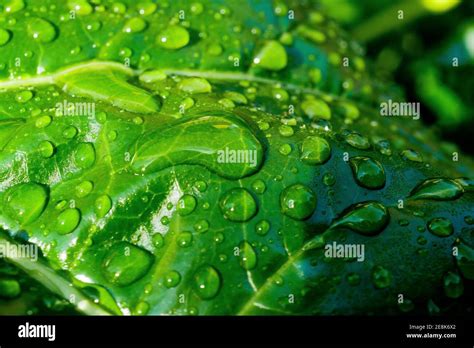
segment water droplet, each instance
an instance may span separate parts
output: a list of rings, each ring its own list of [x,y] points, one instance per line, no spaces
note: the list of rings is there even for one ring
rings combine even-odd
[[[280,205],[282,213],[294,219],[299,220],[303,220],[311,216],[316,208],[317,200],[315,193],[309,188],[301,184],[295,184],[284,189],[280,196]]]
[[[451,235],[454,231],[451,221],[445,218],[439,217],[441,218],[434,218],[430,220],[427,226],[429,231],[433,234],[439,237],[446,237]]]
[[[330,228],[336,228],[341,227],[348,228],[353,231],[363,235],[372,236],[378,234],[385,228],[389,221],[389,214],[385,206],[377,202],[369,201],[370,202],[359,203],[352,206],[347,209],[340,218],[336,219]]]
[[[271,40],[266,43],[254,57],[253,62],[255,65],[267,70],[277,71],[282,69],[286,67],[287,63],[287,54],[285,48],[277,41]]]
[[[463,293],[464,291],[464,287],[462,279],[457,273],[449,272],[444,276],[443,281],[443,283],[444,291],[447,297],[452,298],[456,298],[460,297]]]
[[[85,197],[91,193],[93,189],[94,186],[92,182],[90,181],[84,181],[82,182],[76,186],[75,190],[76,196],[80,198]]]
[[[279,147],[279,151],[282,155],[286,156],[290,154],[292,150],[292,148],[290,144],[283,144]]]
[[[181,48],[185,46],[189,43],[190,37],[189,32],[184,28],[180,26],[176,25],[171,25],[158,34],[156,41],[158,45],[166,49],[171,49],[173,50]]]
[[[391,146],[389,141],[384,139],[380,139],[374,143],[375,148],[382,154],[386,156],[391,156],[392,154]]]
[[[465,278],[470,280],[474,280],[474,249],[462,241],[458,246],[458,254],[456,255],[456,259],[457,265],[459,269]]]
[[[195,102],[193,98],[188,97],[184,99],[183,99],[180,104],[179,108],[183,110],[187,110],[193,107]]]
[[[301,107],[304,113],[311,119],[315,118],[315,117],[327,120],[331,120],[331,110],[327,104],[323,100],[317,99],[307,99],[301,103]]]
[[[255,226],[255,232],[260,235],[264,236],[265,235],[269,232],[270,228],[270,223],[266,220],[260,220]]]
[[[192,77],[190,78],[186,78],[182,80],[177,84],[178,88],[184,92],[192,94],[204,93],[208,93],[212,91],[212,87],[209,82],[205,79],[197,77]]]
[[[31,37],[41,43],[48,43],[52,41],[56,38],[56,30],[54,26],[48,21],[44,19],[38,18],[31,18],[28,22],[28,32]]]
[[[66,139],[70,139],[74,138],[77,134],[78,133],[77,129],[73,126],[69,126],[64,129],[62,134]]]
[[[45,115],[37,118],[35,122],[35,126],[40,129],[45,128],[51,124],[52,120],[51,116]]]
[[[0,279],[0,297],[10,299],[16,298],[16,297],[20,296],[21,292],[21,288],[20,284],[17,280],[11,279]]]
[[[197,221],[194,226],[195,231],[201,233],[207,232],[209,228],[209,223],[207,220],[203,219],[198,221]]]
[[[81,219],[81,214],[79,210],[75,208],[68,208],[59,214],[57,218],[55,228],[58,233],[63,235],[68,234],[74,231],[79,224]]]
[[[4,197],[5,211],[10,217],[18,221],[20,224],[25,225],[35,221],[42,213],[45,208],[49,198],[48,189],[42,185],[31,182],[29,183],[22,183],[9,188]]]
[[[89,143],[79,143],[74,154],[74,159],[76,164],[79,168],[84,169],[91,167],[94,163],[96,158],[95,151],[93,144]]]
[[[196,207],[197,203],[196,199],[194,196],[185,194],[179,200],[177,204],[177,209],[178,213],[182,216],[188,215],[192,213]]]
[[[440,178],[434,179],[428,179],[422,182],[415,187],[410,194],[410,199],[420,199],[443,200],[451,200],[455,199],[459,197],[463,194],[463,187],[455,181],[450,179]]]
[[[218,293],[220,289],[221,284],[221,280],[219,272],[213,267],[209,265],[205,265],[200,267],[194,276],[194,281],[195,289],[197,293],[201,299],[206,300],[214,298]]]
[[[142,18],[138,17],[135,17],[131,18],[126,22],[124,26],[123,31],[127,33],[137,33],[141,32],[146,28],[147,24]]]
[[[254,192],[258,194],[262,194],[264,193],[266,189],[266,185],[265,184],[262,180],[258,179],[252,183],[252,188]]]
[[[29,90],[25,90],[18,92],[15,97],[15,100],[20,103],[24,103],[32,99],[33,95],[33,92]]]
[[[207,186],[206,182],[202,181],[197,181],[194,183],[194,187],[200,192],[205,192],[207,190]]]
[[[288,125],[282,125],[278,128],[280,135],[282,135],[284,137],[289,137],[293,135],[294,133],[294,128]]]
[[[347,134],[344,136],[346,142],[350,145],[355,148],[364,150],[369,149],[371,145],[370,144],[368,139],[360,134],[356,132],[351,132]]]
[[[223,51],[223,47],[218,43],[210,43],[212,44],[208,45],[206,52],[211,56],[217,56],[221,55]]]
[[[331,173],[325,173],[323,176],[323,183],[327,186],[333,186],[335,184],[336,180],[335,176]]]
[[[103,218],[110,210],[112,206],[112,202],[110,197],[105,194],[100,196],[95,200],[94,207],[94,209],[96,214],[99,218]]]
[[[257,263],[257,257],[255,252],[253,248],[247,241],[244,241],[240,243],[239,248],[239,254],[240,264],[242,268],[246,270],[250,270],[255,268]]]
[[[168,77],[167,76],[162,70],[150,70],[152,71],[147,71],[139,75],[139,80],[146,83],[150,83],[164,80]]]
[[[25,8],[25,5],[24,0],[11,0],[5,5],[5,9],[4,7],[6,13],[14,13],[20,11]]]
[[[149,15],[153,14],[156,10],[157,8],[157,4],[154,3],[149,1],[145,1],[147,2],[141,2],[137,5],[137,9],[140,15]]]
[[[191,246],[193,239],[193,234],[187,231],[185,231],[180,233],[179,233],[176,240],[178,245],[183,248]]]
[[[147,315],[149,311],[150,307],[150,306],[147,302],[143,301],[140,301],[136,306],[133,312],[134,315]]]
[[[0,29],[0,47],[5,45],[10,41],[11,35],[9,31],[4,29]]]
[[[331,148],[328,142],[323,138],[316,136],[308,136],[303,142],[301,148],[301,160],[305,163],[313,165],[318,164],[322,164],[326,162],[330,158],[331,154]]]
[[[75,11],[76,14],[81,15],[88,15],[92,13],[93,12],[93,8],[90,3],[86,0],[68,0],[67,4],[68,4],[69,9]]]
[[[421,155],[417,152],[413,150],[409,149],[405,150],[403,150],[400,154],[403,159],[406,160],[414,162],[419,162],[419,163],[423,162],[423,159]]]
[[[350,285],[355,286],[359,285],[360,283],[360,278],[359,274],[355,273],[349,273],[347,276],[347,280]]]
[[[152,240],[153,245],[157,248],[159,248],[163,246],[165,241],[163,235],[161,233],[157,233],[153,235]]]
[[[173,271],[169,271],[164,277],[164,284],[167,288],[171,288],[175,287],[179,284],[181,280],[181,276],[179,272],[172,270]]]
[[[231,91],[226,91],[224,94],[225,97],[233,101],[234,103],[239,104],[243,104],[243,105],[248,103],[247,98],[242,94],[237,92]]]
[[[49,158],[52,156],[53,156],[55,149],[54,145],[50,142],[45,140],[45,141],[40,142],[39,147],[38,145],[38,150],[41,156],[45,158]]]
[[[384,187],[386,179],[385,176],[385,172],[382,166],[378,161],[368,157],[352,157],[349,162],[354,176],[358,184],[369,189],[379,189]]]
[[[111,283],[121,287],[129,285],[143,277],[148,271],[153,263],[153,256],[148,251],[126,242],[118,242],[109,248],[103,260],[102,267],[102,271],[105,278]]]
[[[391,285],[392,279],[391,273],[385,268],[381,266],[375,266],[372,271],[372,280],[376,288],[381,289],[389,287]]]
[[[247,221],[253,217],[257,212],[257,205],[253,197],[246,189],[240,188],[234,188],[227,192],[221,197],[220,202],[220,207],[224,217],[232,221],[241,222]]]

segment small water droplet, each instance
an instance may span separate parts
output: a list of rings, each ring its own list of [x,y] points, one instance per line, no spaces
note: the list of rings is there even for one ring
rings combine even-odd
[[[403,150],[400,154],[400,155],[404,160],[421,163],[423,160],[422,155],[417,152],[413,150],[409,149],[405,150]]]
[[[220,202],[220,207],[223,214],[225,218],[231,220],[231,221],[242,222],[246,221],[252,218],[257,212],[257,205],[253,197],[246,189],[240,188],[235,188],[227,192],[221,197]]]
[[[180,215],[183,216],[191,214],[195,209],[197,204],[196,198],[194,196],[185,194],[179,200],[177,204],[177,210]]]
[[[95,199],[94,208],[96,214],[99,218],[103,218],[110,210],[112,206],[112,201],[111,199],[108,195],[104,194]]]
[[[239,254],[240,264],[242,268],[246,270],[250,270],[255,268],[257,263],[257,256],[254,249],[253,248],[247,241],[244,241],[240,243],[239,248]]]
[[[287,54],[285,48],[277,41],[272,40],[267,42],[263,46],[253,59],[253,62],[255,65],[267,70],[277,71],[282,69],[286,67],[287,63]]]
[[[157,44],[162,47],[166,49],[176,50],[185,46],[189,43],[190,37],[189,32],[184,28],[180,26],[176,25],[171,25],[159,33],[156,39]]]
[[[197,221],[194,226],[195,231],[201,233],[207,232],[209,228],[209,223],[207,220],[203,219],[198,221]]]
[[[371,158],[367,157],[352,157],[349,162],[354,176],[358,184],[364,187],[371,189],[379,189],[384,187],[386,179],[385,176],[385,172],[381,164],[377,161]]]
[[[176,239],[178,245],[181,247],[185,248],[191,246],[193,240],[193,236],[191,232],[185,231],[179,233]]]
[[[345,141],[350,145],[355,148],[363,150],[369,149],[371,145],[368,139],[362,135],[356,132],[350,132],[344,136]]]
[[[145,29],[147,25],[146,21],[139,17],[133,17],[128,20],[125,24],[123,28],[123,31],[127,33],[137,33],[141,32]]]
[[[158,248],[162,247],[164,244],[164,238],[162,234],[160,233],[155,233],[152,238],[152,242],[155,247]]]
[[[79,143],[74,154],[74,159],[76,164],[79,168],[84,169],[91,167],[94,163],[96,158],[95,151],[94,147],[92,143]]]
[[[171,288],[175,287],[179,284],[181,280],[181,276],[179,272],[172,270],[173,271],[169,271],[164,277],[164,283],[167,288]]]
[[[392,279],[391,273],[385,268],[381,266],[375,266],[372,271],[372,280],[376,288],[381,289],[389,287],[391,285]]]
[[[269,232],[270,228],[270,223],[266,220],[260,220],[255,226],[255,232],[260,235],[264,236],[265,235]]]
[[[38,147],[38,150],[41,156],[45,158],[49,158],[52,156],[53,156],[55,149],[54,145],[50,142],[45,140],[40,143]]]
[[[35,122],[35,126],[40,129],[45,128],[51,124],[52,120],[51,116],[45,115],[37,118]]]
[[[207,93],[211,92],[212,91],[212,87],[209,82],[205,79],[197,77],[192,77],[190,78],[186,78],[180,81],[177,86],[181,91],[192,94]]]
[[[301,160],[305,163],[313,165],[325,163],[331,156],[331,148],[329,144],[325,139],[318,136],[308,136],[303,142],[301,148]]]
[[[327,104],[323,100],[317,99],[307,99],[301,103],[301,107],[304,113],[311,119],[316,118],[320,118],[326,120],[331,120],[331,110]]]
[[[300,184],[295,184],[284,189],[280,196],[280,205],[282,213],[294,219],[299,220],[303,220],[311,216],[316,208],[317,200],[315,193],[309,188],[304,185]]]
[[[197,271],[194,276],[194,281],[195,289],[200,298],[204,300],[208,300],[214,298],[218,293],[220,289],[221,285],[221,280],[220,275],[216,268],[209,265],[205,265],[200,267]]]
[[[63,235],[68,234],[72,232],[76,229],[80,222],[81,218],[81,214],[78,208],[68,208],[59,214],[57,218],[55,228],[58,233]]]
[[[102,263],[102,272],[105,278],[111,283],[121,287],[129,285],[142,278],[149,270],[153,262],[153,256],[147,251],[141,248],[127,242],[118,242],[110,247],[107,251]]]
[[[29,18],[27,26],[29,35],[34,39],[41,43],[48,43],[54,40],[57,34],[56,29],[53,24],[48,21],[44,19],[38,18]]]
[[[24,103],[32,99],[33,96],[33,92],[29,90],[24,90],[22,91],[17,93],[15,97],[15,100],[20,103]]]
[[[464,285],[462,279],[457,273],[449,272],[444,276],[443,281],[443,283],[444,291],[447,297],[452,298],[457,298],[461,296],[463,294],[464,290]]]
[[[454,231],[451,221],[445,218],[440,217],[438,218],[434,218],[429,221],[427,226],[429,231],[433,234],[439,237],[446,237],[451,235]]]
[[[90,181],[83,181],[75,187],[75,190],[76,196],[80,198],[85,197],[91,193],[93,189],[94,186],[92,182]]]
[[[262,194],[264,193],[266,189],[266,186],[263,180],[257,179],[252,184],[252,188],[254,192],[258,194]]]

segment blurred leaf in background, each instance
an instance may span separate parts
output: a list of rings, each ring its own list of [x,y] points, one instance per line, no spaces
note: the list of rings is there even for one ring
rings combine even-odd
[[[469,131],[474,128],[473,98],[474,70],[474,1],[446,0],[381,0],[377,1],[363,0],[322,0],[321,5],[326,12],[353,33],[356,38],[367,46],[367,55],[375,61],[375,68],[378,76],[387,81],[394,78],[406,90],[406,100],[421,102],[422,120],[428,125],[435,125],[441,136],[458,144],[466,152],[474,153],[474,144],[470,140]]]

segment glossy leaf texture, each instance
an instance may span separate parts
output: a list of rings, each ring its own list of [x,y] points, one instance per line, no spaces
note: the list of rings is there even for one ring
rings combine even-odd
[[[230,1],[111,2],[14,0],[4,6],[0,23],[11,35],[0,48],[0,179],[0,223],[11,235],[26,234],[28,242],[39,246],[48,265],[30,273],[57,271],[57,275],[111,314],[242,315],[396,313],[408,307],[399,305],[400,294],[423,310],[428,302],[437,302],[441,290],[452,299],[456,284],[472,279],[473,215],[473,161],[462,154],[453,162],[457,148],[441,142],[419,122],[410,118],[380,117],[379,101],[400,98],[398,90],[372,78],[361,48],[321,13],[310,9],[312,2]],[[325,244],[364,244],[365,261],[326,257]],[[98,314],[96,305],[75,306],[85,314]],[[343,65],[343,57],[350,57],[349,68]],[[463,253],[454,257],[453,246]]]

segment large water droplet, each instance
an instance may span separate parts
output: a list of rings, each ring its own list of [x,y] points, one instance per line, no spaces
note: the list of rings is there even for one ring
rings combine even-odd
[[[54,26],[48,21],[44,19],[38,18],[32,18],[28,20],[28,32],[31,37],[41,43],[47,43],[53,41],[56,37],[56,30]]]
[[[25,8],[25,5],[24,0],[11,0],[6,3],[4,8],[6,13],[14,13],[20,11]]]
[[[143,277],[149,270],[153,262],[153,256],[148,251],[126,242],[118,242],[109,248],[103,260],[102,269],[104,277],[111,283],[121,287],[129,285]]]
[[[212,91],[212,87],[209,82],[205,79],[197,77],[189,77],[191,78],[186,78],[182,80],[178,83],[177,87],[184,92],[192,94],[207,93],[211,92]]]
[[[232,221],[241,222],[246,221],[250,219],[256,214],[257,210],[257,205],[253,197],[246,189],[240,188],[234,188],[227,192],[221,197],[220,202],[220,207],[224,217]]]
[[[352,157],[349,162],[355,178],[358,183],[362,186],[371,189],[379,189],[385,186],[385,173],[383,168],[381,164],[377,161],[371,158],[367,157]]]
[[[18,221],[20,224],[25,225],[34,221],[40,216],[47,204],[49,196],[47,188],[45,186],[31,182],[29,183],[24,183],[13,186],[7,191],[4,198],[5,212],[12,218]]]
[[[181,164],[198,164],[203,166],[223,177],[233,179],[238,179],[258,171],[263,161],[263,146],[246,124],[229,115],[228,117],[216,116],[205,116],[179,120],[164,127],[152,131],[139,138],[134,147],[135,154],[132,159],[132,168],[135,172],[146,173],[163,169]],[[197,145],[195,139],[202,139]]]
[[[316,136],[308,136],[303,142],[301,148],[301,160],[305,163],[314,165],[315,164],[322,164],[326,162],[330,158],[331,152],[331,148],[328,142],[323,138]]]
[[[389,221],[389,214],[385,206],[378,202],[368,201],[370,202],[359,203],[350,207],[344,212],[340,218],[336,219],[334,223],[329,227],[332,229],[340,227],[346,228],[363,235],[372,236],[378,234],[385,228]]]
[[[455,199],[459,197],[463,194],[463,187],[455,181],[450,179],[440,178],[434,179],[428,179],[422,182],[415,187],[410,194],[410,199],[420,199],[443,200],[450,200]]]
[[[454,231],[451,221],[445,218],[440,217],[438,218],[434,218],[429,221],[427,226],[429,231],[433,234],[440,237],[446,237],[451,235]]]
[[[195,289],[197,293],[201,299],[206,300],[211,299],[217,295],[220,289],[221,283],[221,279],[218,271],[213,266],[205,265],[200,267],[194,276],[194,281]]]
[[[295,184],[284,189],[280,196],[280,205],[282,213],[294,219],[299,220],[303,220],[311,216],[316,208],[317,200],[315,193],[309,188],[304,185],[300,184]]]
[[[171,25],[159,33],[156,39],[157,44],[162,47],[166,49],[171,49],[173,50],[181,48],[185,46],[189,43],[190,37],[189,32],[184,28],[180,26],[176,25]]]
[[[79,210],[75,208],[69,208],[60,213],[57,218],[55,228],[58,233],[63,235],[68,234],[74,231],[79,224],[81,219],[81,214]]]
[[[266,43],[256,55],[253,60],[253,62],[255,65],[267,70],[271,70],[275,71],[280,70],[286,67],[287,63],[287,56],[285,48],[277,41],[271,40]]]
[[[250,270],[256,267],[257,261],[257,256],[252,246],[246,241],[244,241],[240,243],[239,248],[239,254],[240,264],[242,268],[246,270]]]

